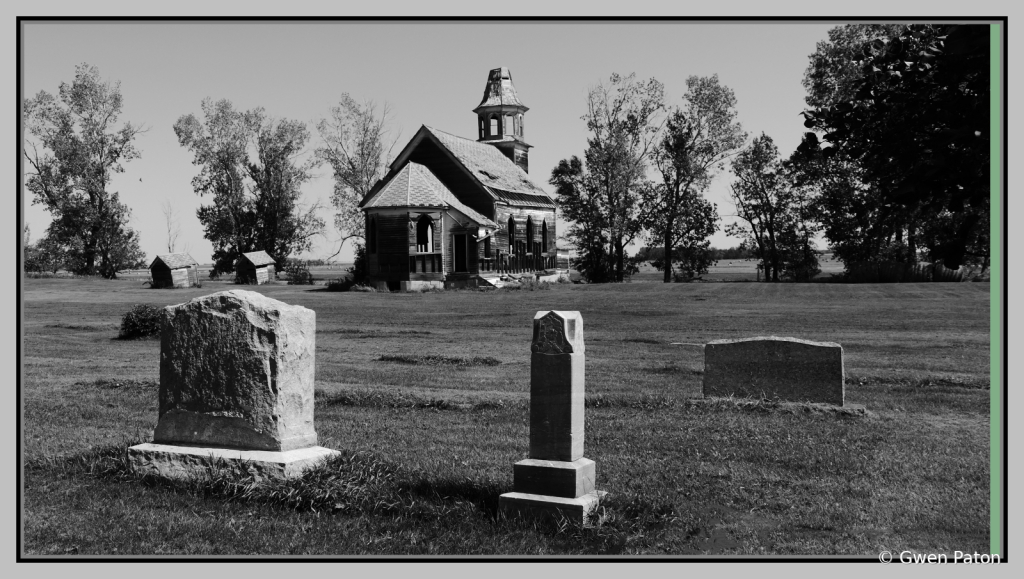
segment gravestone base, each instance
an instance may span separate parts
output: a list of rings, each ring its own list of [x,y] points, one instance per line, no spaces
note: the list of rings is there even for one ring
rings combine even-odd
[[[499,510],[508,517],[517,516],[538,517],[542,518],[563,516],[572,521],[582,524],[586,524],[596,509],[602,499],[606,497],[608,493],[604,491],[594,491],[579,497],[572,498],[514,492],[502,494],[499,498]]]
[[[184,479],[205,475],[212,465],[239,473],[247,472],[261,479],[285,480],[299,477],[302,473],[334,455],[337,451],[318,446],[314,446],[284,451],[246,450],[220,448],[183,446],[148,443],[144,443],[128,448],[128,459],[134,471],[143,474],[150,474],[165,478]]]
[[[571,498],[579,497],[595,491],[596,475],[596,464],[591,459],[581,458],[573,462],[532,459],[526,459],[514,464],[514,492],[535,495],[544,495]]]

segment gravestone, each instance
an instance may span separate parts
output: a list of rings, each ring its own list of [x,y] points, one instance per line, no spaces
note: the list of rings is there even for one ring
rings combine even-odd
[[[584,432],[585,358],[582,319],[578,311],[541,311],[535,316],[531,358],[530,425],[529,458],[515,464],[513,492],[500,495],[499,504],[501,511],[509,514],[562,515],[584,523],[606,492],[596,490],[596,464],[584,456]]]
[[[772,336],[732,340],[716,340],[704,345],[705,363],[703,377],[703,397],[756,397],[777,398],[792,402],[817,402],[844,406],[844,371],[842,345],[829,342],[814,342],[793,338]]]
[[[291,478],[336,452],[318,446],[313,420],[314,408],[315,312],[302,306],[289,305],[252,291],[232,290],[201,297],[166,309],[161,331],[159,415],[153,442],[130,447],[128,454],[134,468],[161,476],[183,478],[199,472],[212,460],[234,469],[243,469],[268,478]]]

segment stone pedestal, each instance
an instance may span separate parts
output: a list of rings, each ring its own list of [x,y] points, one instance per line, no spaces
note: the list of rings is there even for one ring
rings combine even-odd
[[[251,291],[233,290],[197,298],[187,303],[166,307],[161,332],[159,419],[152,444],[137,445],[128,450],[133,467],[172,478],[196,474],[210,458],[223,459],[222,465],[281,478],[291,478],[334,452],[318,446],[313,420],[315,333],[315,311],[286,304]]]
[[[540,312],[535,316],[531,361],[530,439],[529,458],[514,464],[514,492],[503,494],[499,499],[500,510],[510,515],[520,514],[551,516],[560,515],[584,523],[606,493],[596,490],[596,464],[584,456],[584,429],[585,359],[582,318],[578,312],[550,311]]]

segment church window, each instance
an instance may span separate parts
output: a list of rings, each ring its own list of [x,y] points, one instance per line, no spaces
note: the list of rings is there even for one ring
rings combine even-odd
[[[424,253],[430,253],[434,252],[433,235],[433,223],[431,217],[424,215],[418,219],[416,231],[417,245],[417,252]]]

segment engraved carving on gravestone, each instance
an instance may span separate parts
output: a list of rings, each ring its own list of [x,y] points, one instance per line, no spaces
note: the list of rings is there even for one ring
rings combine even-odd
[[[538,312],[534,320],[534,335],[531,349],[531,353],[548,354],[584,354],[584,345],[582,329],[582,320],[578,312],[558,311],[553,310],[546,312]]]

